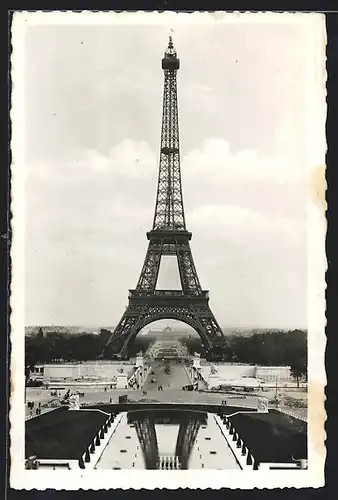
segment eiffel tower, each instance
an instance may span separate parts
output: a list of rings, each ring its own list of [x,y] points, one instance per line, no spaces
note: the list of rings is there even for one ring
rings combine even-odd
[[[162,61],[162,68],[164,72],[163,112],[159,169],[156,204],[152,230],[146,233],[149,244],[142,270],[136,288],[129,291],[129,303],[120,321],[108,341],[102,354],[103,358],[126,358],[128,345],[147,324],[159,319],[173,319],[182,321],[194,328],[201,337],[207,360],[228,359],[230,350],[222,331],[210,308],[208,291],[202,290],[193,259],[189,243],[193,234],[186,229],[182,190],[180,163],[178,114],[177,89],[177,74],[180,64],[171,36]],[[176,256],[181,284],[181,290],[157,290],[156,286],[162,256]]]

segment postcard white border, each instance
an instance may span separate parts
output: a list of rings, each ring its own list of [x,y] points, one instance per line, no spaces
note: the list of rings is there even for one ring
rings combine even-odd
[[[17,489],[43,489],[52,488],[57,490],[98,489],[145,489],[166,488],[217,489],[225,487],[236,489],[295,487],[320,487],[324,485],[324,468],[326,453],[324,424],[326,419],[324,391],[326,380],[324,357],[326,343],[325,330],[325,274],[326,268],[325,245],[326,224],[325,213],[325,158],[320,158],[320,165],[314,165],[309,174],[308,237],[308,323],[309,419],[309,469],[301,471],[253,471],[249,472],[237,471],[203,470],[171,471],[141,471],[113,470],[29,471],[24,468],[24,313],[24,243],[25,239],[24,186],[25,178],[22,154],[22,143],[24,135],[22,115],[23,111],[23,92],[24,36],[26,26],[45,24],[96,24],[100,25],[123,24],[164,24],[170,29],[172,24],[226,23],[251,22],[259,17],[259,22],[313,23],[313,82],[308,83],[316,86],[323,91],[323,124],[309,123],[309,134],[317,134],[319,125],[324,127],[326,114],[325,96],[326,92],[325,48],[326,42],[325,19],[324,14],[306,13],[255,13],[197,12],[193,13],[157,12],[126,12],[122,13],[108,12],[40,12],[19,12],[14,14],[12,29],[12,107],[11,111],[13,160],[11,169],[12,177],[11,187],[12,239],[11,257],[12,261],[11,306],[11,365],[10,454],[11,458],[10,487]]]

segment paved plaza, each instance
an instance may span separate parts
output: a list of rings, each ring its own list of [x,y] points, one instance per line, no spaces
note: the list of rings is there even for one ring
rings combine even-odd
[[[51,394],[56,391],[45,388],[26,388],[26,416],[35,416],[36,409],[40,403],[43,409],[47,407],[58,406],[67,390],[81,392],[80,401],[81,405],[104,403],[118,403],[120,396],[127,395],[129,400],[136,401],[157,401],[161,403],[168,402],[206,404],[221,404],[225,399],[230,406],[257,407],[258,395],[229,394],[217,392],[197,391],[183,391],[182,387],[191,383],[185,363],[170,362],[170,373],[166,373],[163,361],[153,361],[148,377],[143,388],[139,390],[127,389],[115,389],[108,387],[87,386],[80,388],[77,384],[57,389],[57,396]],[[307,415],[307,408],[288,408],[281,404],[279,408],[305,419]],[[264,396],[271,400],[274,396],[273,390],[268,393],[264,392]],[[28,408],[27,401],[34,401],[34,406],[32,413]],[[300,393],[298,397],[306,397],[305,393]]]
[[[166,395],[168,389],[173,390],[177,392],[182,390],[182,387],[186,385],[191,383],[190,379],[187,372],[186,366],[184,364],[170,363],[170,374],[165,372],[165,363],[158,361],[154,361],[152,364],[152,369],[144,386],[144,390],[149,391],[157,390],[160,386],[164,390],[159,392],[166,391]]]

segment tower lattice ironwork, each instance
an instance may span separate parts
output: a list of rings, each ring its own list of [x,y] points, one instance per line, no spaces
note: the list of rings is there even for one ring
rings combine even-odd
[[[185,470],[188,469],[189,460],[193,446],[194,446],[199,429],[201,424],[200,420],[196,418],[197,419],[190,419],[181,424],[179,428],[177,440],[176,445],[175,454],[178,458],[181,468]]]
[[[141,447],[145,463],[146,469],[150,469],[154,470],[158,468],[159,458],[157,438],[155,426],[153,419],[146,416],[142,418],[135,419],[134,423],[136,431]]]
[[[129,344],[143,327],[157,319],[174,319],[182,321],[194,328],[200,336],[208,359],[224,359],[229,355],[230,350],[222,331],[210,308],[208,291],[202,289],[196,270],[191,251],[190,244],[192,233],[187,231],[183,203],[180,162],[177,87],[177,74],[180,64],[177,54],[170,36],[168,47],[162,60],[162,68],[164,72],[163,112],[159,169],[156,203],[152,230],[147,233],[149,244],[142,270],[136,288],[129,291],[129,303],[120,321],[109,339],[102,355],[109,358],[116,356],[127,357],[127,349]],[[157,290],[156,286],[160,268],[161,256],[176,256],[181,284],[181,290]]]

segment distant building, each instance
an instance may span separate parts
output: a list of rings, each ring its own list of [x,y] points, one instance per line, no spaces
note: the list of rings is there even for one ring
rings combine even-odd
[[[182,345],[182,343],[174,339],[166,340],[159,339],[152,344],[147,351],[146,356],[153,359],[180,359],[188,357],[188,353],[186,347]]]
[[[150,328],[146,331],[141,332],[141,335],[145,335],[148,338],[155,338],[159,340],[163,340],[176,339],[183,337],[194,336],[199,336],[192,328],[186,327],[187,328],[178,327],[178,328],[167,325],[166,327],[162,328]]]

